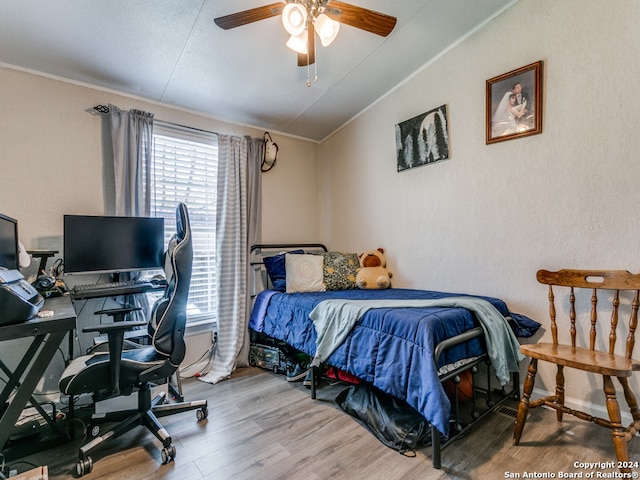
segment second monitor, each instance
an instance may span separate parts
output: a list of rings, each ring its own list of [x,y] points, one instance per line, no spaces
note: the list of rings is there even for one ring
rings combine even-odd
[[[164,251],[164,219],[152,217],[91,216],[85,215],[64,215],[63,253],[65,274],[106,273],[115,273],[162,268]]]

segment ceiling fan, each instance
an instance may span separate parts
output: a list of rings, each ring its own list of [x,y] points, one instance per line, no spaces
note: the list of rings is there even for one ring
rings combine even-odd
[[[388,36],[396,25],[396,18],[382,13],[334,0],[288,0],[238,12],[213,19],[216,25],[226,30],[280,15],[285,28],[291,36],[286,45],[298,53],[298,66],[308,66],[315,63],[315,33],[317,33],[323,46],[327,46],[336,38],[341,24],[352,26],[384,37]]]

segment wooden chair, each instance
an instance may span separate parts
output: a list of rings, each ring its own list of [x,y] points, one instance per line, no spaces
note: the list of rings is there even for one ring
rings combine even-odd
[[[562,270],[555,273],[540,269],[537,273],[537,279],[540,283],[549,285],[549,308],[551,323],[552,343],[541,343],[521,346],[521,352],[531,358],[520,401],[514,431],[514,445],[519,444],[529,409],[545,405],[556,410],[557,420],[562,422],[563,414],[567,413],[610,429],[618,462],[629,462],[628,443],[640,429],[640,415],[636,398],[629,387],[628,379],[634,371],[640,370],[640,361],[632,359],[640,302],[640,276],[624,271]],[[564,366],[603,376],[603,385],[609,419],[598,418],[581,411],[574,410],[564,405],[565,391]],[[538,360],[546,361],[557,365],[555,394],[535,400],[530,400],[537,370]],[[561,289],[556,287],[568,287],[568,322],[570,345],[559,343],[554,292]],[[620,295],[621,291],[630,291],[631,300],[627,332],[623,355],[614,353],[617,338],[619,308],[621,301]],[[608,343],[608,350],[598,350],[597,333],[601,331],[598,327],[598,308],[599,294],[603,301],[612,295],[609,337],[603,343]],[[623,424],[612,377],[617,377],[622,389],[633,420],[626,428]],[[576,302],[576,297],[581,298],[581,289],[590,290],[590,302]],[[589,312],[590,322],[581,322],[580,311]],[[584,337],[589,346],[579,347],[579,340]],[[576,308],[582,303],[590,303],[590,308]],[[622,464],[621,472],[632,472]]]

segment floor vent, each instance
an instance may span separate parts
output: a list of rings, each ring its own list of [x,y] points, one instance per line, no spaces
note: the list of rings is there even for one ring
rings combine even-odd
[[[517,414],[517,410],[513,408],[504,406],[500,406],[495,412],[512,418],[516,418]]]

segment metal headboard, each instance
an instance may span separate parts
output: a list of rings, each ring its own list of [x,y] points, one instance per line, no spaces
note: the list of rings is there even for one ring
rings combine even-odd
[[[272,286],[265,269],[263,259],[268,256],[275,255],[289,250],[302,249],[307,253],[328,252],[327,248],[324,244],[318,243],[279,243],[277,244],[258,244],[252,245],[250,249],[251,283],[250,287],[251,297],[253,298],[261,291]]]

